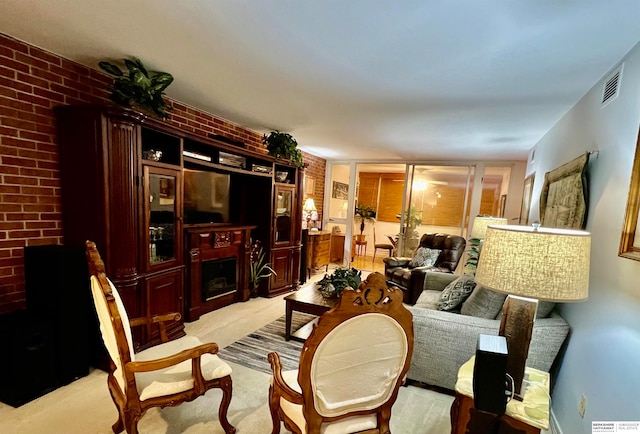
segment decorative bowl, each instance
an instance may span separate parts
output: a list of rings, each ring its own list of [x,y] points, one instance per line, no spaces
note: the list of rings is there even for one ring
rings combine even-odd
[[[163,152],[161,150],[157,150],[149,149],[151,150],[147,150],[143,151],[143,158],[149,160],[159,162],[162,157]]]
[[[275,178],[277,182],[285,182],[286,178],[287,180],[288,173],[285,171],[276,171],[275,174]]]

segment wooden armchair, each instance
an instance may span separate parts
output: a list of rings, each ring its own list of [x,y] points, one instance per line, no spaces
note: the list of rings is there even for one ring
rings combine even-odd
[[[272,352],[268,356],[273,372],[269,394],[269,401],[273,424],[272,434],[280,433],[280,421],[284,422],[286,428],[297,434],[342,433],[390,433],[389,424],[392,406],[396,400],[399,388],[408,370],[413,350],[413,334],[412,315],[402,304],[402,290],[387,287],[384,276],[379,273],[372,273],[356,290],[348,289],[343,292],[338,306],[322,316],[302,349],[298,371],[282,371],[278,353]]]
[[[108,380],[108,387],[119,414],[118,419],[112,428],[116,434],[125,430],[130,434],[136,434],[138,421],[149,408],[172,406],[193,400],[212,388],[222,388],[222,399],[218,413],[220,422],[226,434],[236,433],[235,429],[226,418],[232,394],[231,367],[217,356],[218,346],[214,343],[203,344],[195,337],[186,336],[180,339],[167,342],[164,321],[179,319],[180,314],[176,313],[156,317],[129,320],[118,291],[106,276],[103,262],[93,242],[87,241],[86,250],[91,278],[91,287],[104,343],[111,359]],[[163,343],[134,355],[131,325],[146,325],[151,323],[158,323]]]

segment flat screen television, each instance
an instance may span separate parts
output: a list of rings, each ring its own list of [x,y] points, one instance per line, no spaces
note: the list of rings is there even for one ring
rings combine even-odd
[[[184,169],[184,218],[185,224],[213,223],[226,223],[230,222],[230,191],[231,179],[230,174],[226,174],[208,171]]]

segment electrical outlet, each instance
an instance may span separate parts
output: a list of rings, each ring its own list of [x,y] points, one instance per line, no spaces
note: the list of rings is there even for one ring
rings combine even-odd
[[[585,412],[586,412],[587,400],[586,396],[583,393],[580,397],[580,399],[578,405],[578,411],[581,417],[584,418]]]

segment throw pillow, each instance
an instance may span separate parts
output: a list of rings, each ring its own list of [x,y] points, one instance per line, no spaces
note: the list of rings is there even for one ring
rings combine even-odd
[[[433,266],[436,262],[438,258],[441,251],[436,249],[431,249],[424,247],[420,247],[415,251],[414,255],[409,264],[409,268],[413,268],[427,266]]]
[[[471,294],[462,305],[461,310],[461,314],[471,316],[489,319],[494,319],[499,312],[501,310],[507,295],[490,290],[477,285]]]
[[[467,299],[472,292],[476,285],[474,280],[474,276],[470,275],[464,275],[451,282],[442,292],[439,300],[437,304],[438,310],[450,311],[454,309]]]

